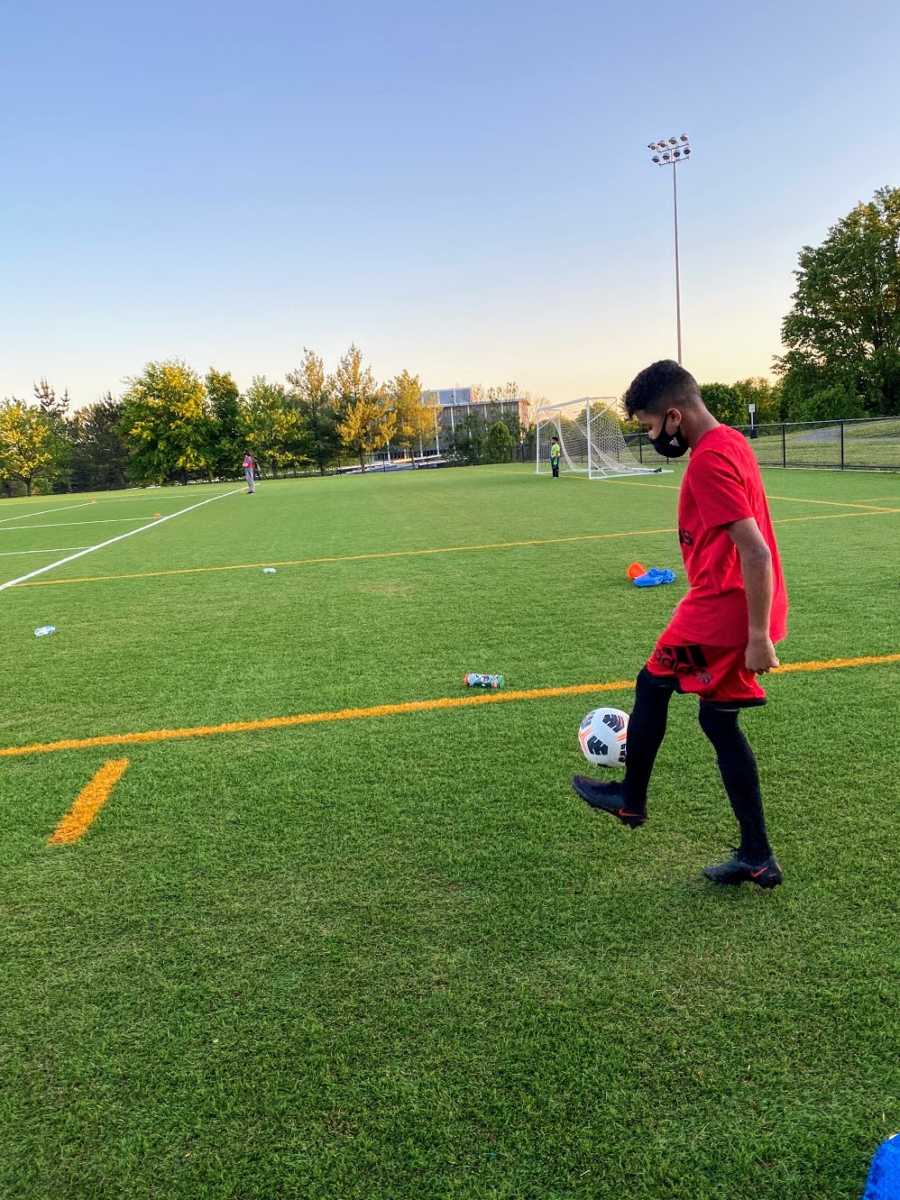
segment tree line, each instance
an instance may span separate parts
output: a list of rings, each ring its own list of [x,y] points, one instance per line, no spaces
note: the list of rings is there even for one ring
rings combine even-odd
[[[821,245],[800,250],[791,309],[782,322],[782,341],[786,352],[774,359],[775,384],[761,378],[734,385],[710,384],[704,388],[704,399],[718,418],[733,424],[747,423],[747,402],[757,403],[756,422],[809,421],[900,415],[900,188],[884,187],[832,226]]]
[[[284,383],[256,375],[243,394],[230,373],[212,368],[203,377],[181,360],[148,363],[141,374],[126,381],[126,391],[117,399],[111,394],[69,416],[68,393],[59,396],[45,379],[35,386],[31,404],[12,397],[0,406],[0,494],[103,489],[237,476],[244,453],[251,452],[267,475],[299,470],[325,472],[342,463],[357,462],[364,471],[371,456],[389,446],[394,456],[416,457],[435,443],[438,417],[433,403],[426,402],[419,377],[406,370],[379,384],[357,345],[351,345],[331,373],[314,350],[305,349],[300,365],[286,375]],[[466,462],[509,461],[520,433],[517,417],[488,423],[474,411],[460,420],[454,434],[438,429],[441,449]],[[489,404],[510,398],[517,385],[508,383],[505,388],[489,388],[482,396]]]
[[[0,403],[0,493],[97,489],[234,475],[246,449],[271,473],[298,468],[325,472],[348,457],[364,466],[370,455],[387,446],[412,455],[435,438],[435,409],[423,401],[420,379],[406,371],[379,385],[354,344],[329,374],[320,356],[306,349],[300,364],[281,384],[257,375],[243,394],[229,373],[210,369],[203,378],[181,360],[149,363],[117,399],[110,394],[69,416],[69,395],[58,396],[45,379],[35,386],[32,403],[13,398]],[[781,325],[785,353],[774,360],[775,381],[757,377],[730,384],[712,382],[702,385],[704,400],[717,418],[731,424],[746,425],[751,402],[757,424],[900,414],[900,188],[884,187],[834,225],[821,245],[800,250],[792,307]],[[519,428],[518,416],[498,413],[489,422],[477,411],[460,417],[451,436],[441,429],[441,450],[464,462],[509,461],[517,448],[524,457],[533,450],[533,430]],[[515,383],[486,391],[487,401],[517,398]]]

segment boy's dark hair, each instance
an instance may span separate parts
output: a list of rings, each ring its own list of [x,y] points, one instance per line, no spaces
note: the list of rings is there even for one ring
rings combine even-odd
[[[631,418],[638,411],[656,415],[671,406],[686,407],[695,404],[699,398],[699,388],[693,376],[673,360],[660,360],[645,368],[634,378],[625,395],[623,403],[627,417]]]

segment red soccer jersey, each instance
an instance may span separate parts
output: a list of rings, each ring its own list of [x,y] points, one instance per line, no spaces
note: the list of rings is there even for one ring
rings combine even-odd
[[[748,612],[738,551],[727,531],[728,524],[754,517],[772,555],[773,593],[769,635],[774,643],[785,637],[788,603],[780,559],[758,464],[745,437],[729,426],[720,425],[704,434],[692,451],[679,494],[678,535],[690,590],[676,609],[666,635],[672,643],[717,646],[744,646],[748,638]]]

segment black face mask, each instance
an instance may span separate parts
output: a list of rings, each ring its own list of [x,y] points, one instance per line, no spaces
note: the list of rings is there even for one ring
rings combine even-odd
[[[689,444],[685,438],[680,426],[676,429],[674,434],[670,435],[665,432],[665,428],[669,413],[666,413],[659,434],[654,438],[648,438],[649,442],[659,454],[668,458],[677,458],[683,456],[689,448]]]

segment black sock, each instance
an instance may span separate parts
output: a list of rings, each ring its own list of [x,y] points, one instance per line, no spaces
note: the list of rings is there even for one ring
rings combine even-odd
[[[758,865],[770,856],[771,850],[767,836],[756,761],[752,750],[738,723],[739,710],[701,703],[699,717],[701,727],[715,749],[722,779],[741,832],[740,857],[747,861]]]
[[[647,791],[656,756],[665,734],[668,708],[673,688],[671,679],[655,677],[644,667],[637,676],[634,707],[629,719],[626,758],[626,770],[623,787],[626,810],[643,814],[646,810]]]

